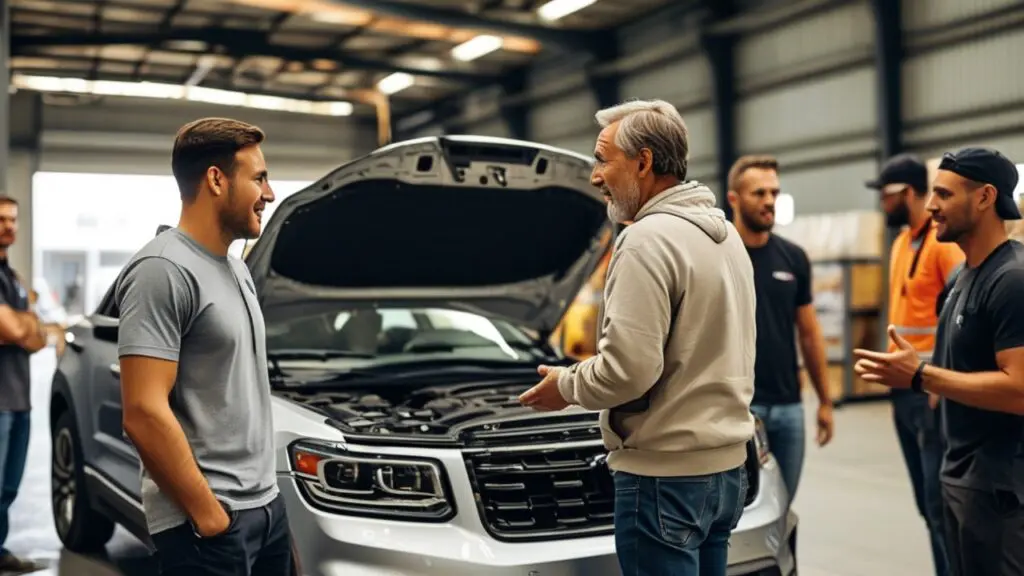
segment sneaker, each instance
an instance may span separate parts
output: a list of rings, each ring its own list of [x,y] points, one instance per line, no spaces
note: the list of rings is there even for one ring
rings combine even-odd
[[[26,574],[39,571],[46,569],[46,566],[34,562],[30,560],[20,558],[12,554],[8,553],[0,556],[0,573],[7,574]]]

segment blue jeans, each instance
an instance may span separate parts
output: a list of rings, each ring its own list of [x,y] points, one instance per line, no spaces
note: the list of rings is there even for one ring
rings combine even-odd
[[[936,576],[945,576],[949,574],[948,559],[945,546],[942,490],[940,480],[940,472],[944,450],[939,422],[940,410],[929,408],[926,394],[897,391],[892,394],[893,414],[896,431],[911,482],[917,508],[928,528]]]
[[[17,495],[25,468],[30,434],[30,411],[22,412],[0,412],[0,554],[5,554],[9,552],[2,546],[6,541],[9,530],[9,509]]]
[[[795,497],[801,476],[805,455],[805,421],[803,403],[790,403],[788,404],[768,405],[756,404],[751,406],[751,411],[762,420],[768,439],[769,448],[778,463],[783,480],[790,495],[791,502]]]
[[[741,467],[729,471],[710,475],[683,477],[644,477],[618,471],[614,473],[615,497],[614,516],[616,551],[623,576],[726,576],[729,539],[741,516],[748,484],[745,468]]]

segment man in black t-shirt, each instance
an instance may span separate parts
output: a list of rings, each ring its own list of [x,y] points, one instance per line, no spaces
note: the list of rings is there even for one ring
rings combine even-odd
[[[1015,165],[998,152],[981,148],[967,148],[942,157],[928,206],[937,227],[939,241],[958,243],[966,255],[965,268],[956,279],[941,310],[932,363],[922,362],[913,348],[890,327],[890,336],[900,348],[892,354],[857,350],[856,371],[866,379],[894,387],[928,391],[942,397],[944,433],[947,445],[941,475],[946,535],[951,572],[954,576],[1007,576],[1024,574],[1024,361],[1024,245],[1008,239],[1004,221],[1022,218],[1011,196],[1019,178]]]
[[[822,446],[830,442],[833,432],[833,405],[827,391],[827,363],[824,343],[812,300],[811,266],[805,251],[795,244],[771,233],[775,220],[774,205],[780,191],[777,159],[761,155],[741,157],[730,170],[728,199],[733,210],[735,225],[745,243],[753,265],[757,300],[756,329],[755,391],[751,409],[764,423],[769,445],[777,461],[792,499],[797,490],[804,460],[805,442],[805,424],[797,353],[796,334],[811,379],[819,398],[817,441]]]

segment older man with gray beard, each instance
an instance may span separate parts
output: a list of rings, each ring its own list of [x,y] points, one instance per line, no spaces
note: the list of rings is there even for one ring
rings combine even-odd
[[[602,129],[596,144],[592,183],[604,191],[611,220],[632,223],[618,238],[609,266],[605,292],[605,313],[596,356],[567,368],[539,367],[543,380],[521,397],[522,403],[539,410],[560,410],[572,404],[601,412],[601,427],[616,488],[615,517],[616,546],[623,576],[726,576],[729,538],[741,515],[748,484],[743,465],[755,424],[751,413],[755,352],[755,296],[752,265],[737,231],[716,206],[716,195],[700,182],[687,181],[688,131],[677,109],[664,101],[632,101],[598,112],[596,118]]]

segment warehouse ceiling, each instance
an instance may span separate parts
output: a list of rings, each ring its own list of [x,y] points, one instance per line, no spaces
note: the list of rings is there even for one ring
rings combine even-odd
[[[594,50],[605,32],[673,1],[669,0],[11,0],[11,66],[17,87],[50,91],[151,96],[193,94],[210,101],[232,102],[226,91],[248,95],[269,107],[282,107],[281,102],[318,103],[320,113],[352,113],[351,105],[324,108],[327,103],[353,101],[353,95],[372,88],[391,95],[391,111],[400,114],[500,78],[511,70],[527,64],[544,52]],[[120,82],[149,82],[148,94]]]

